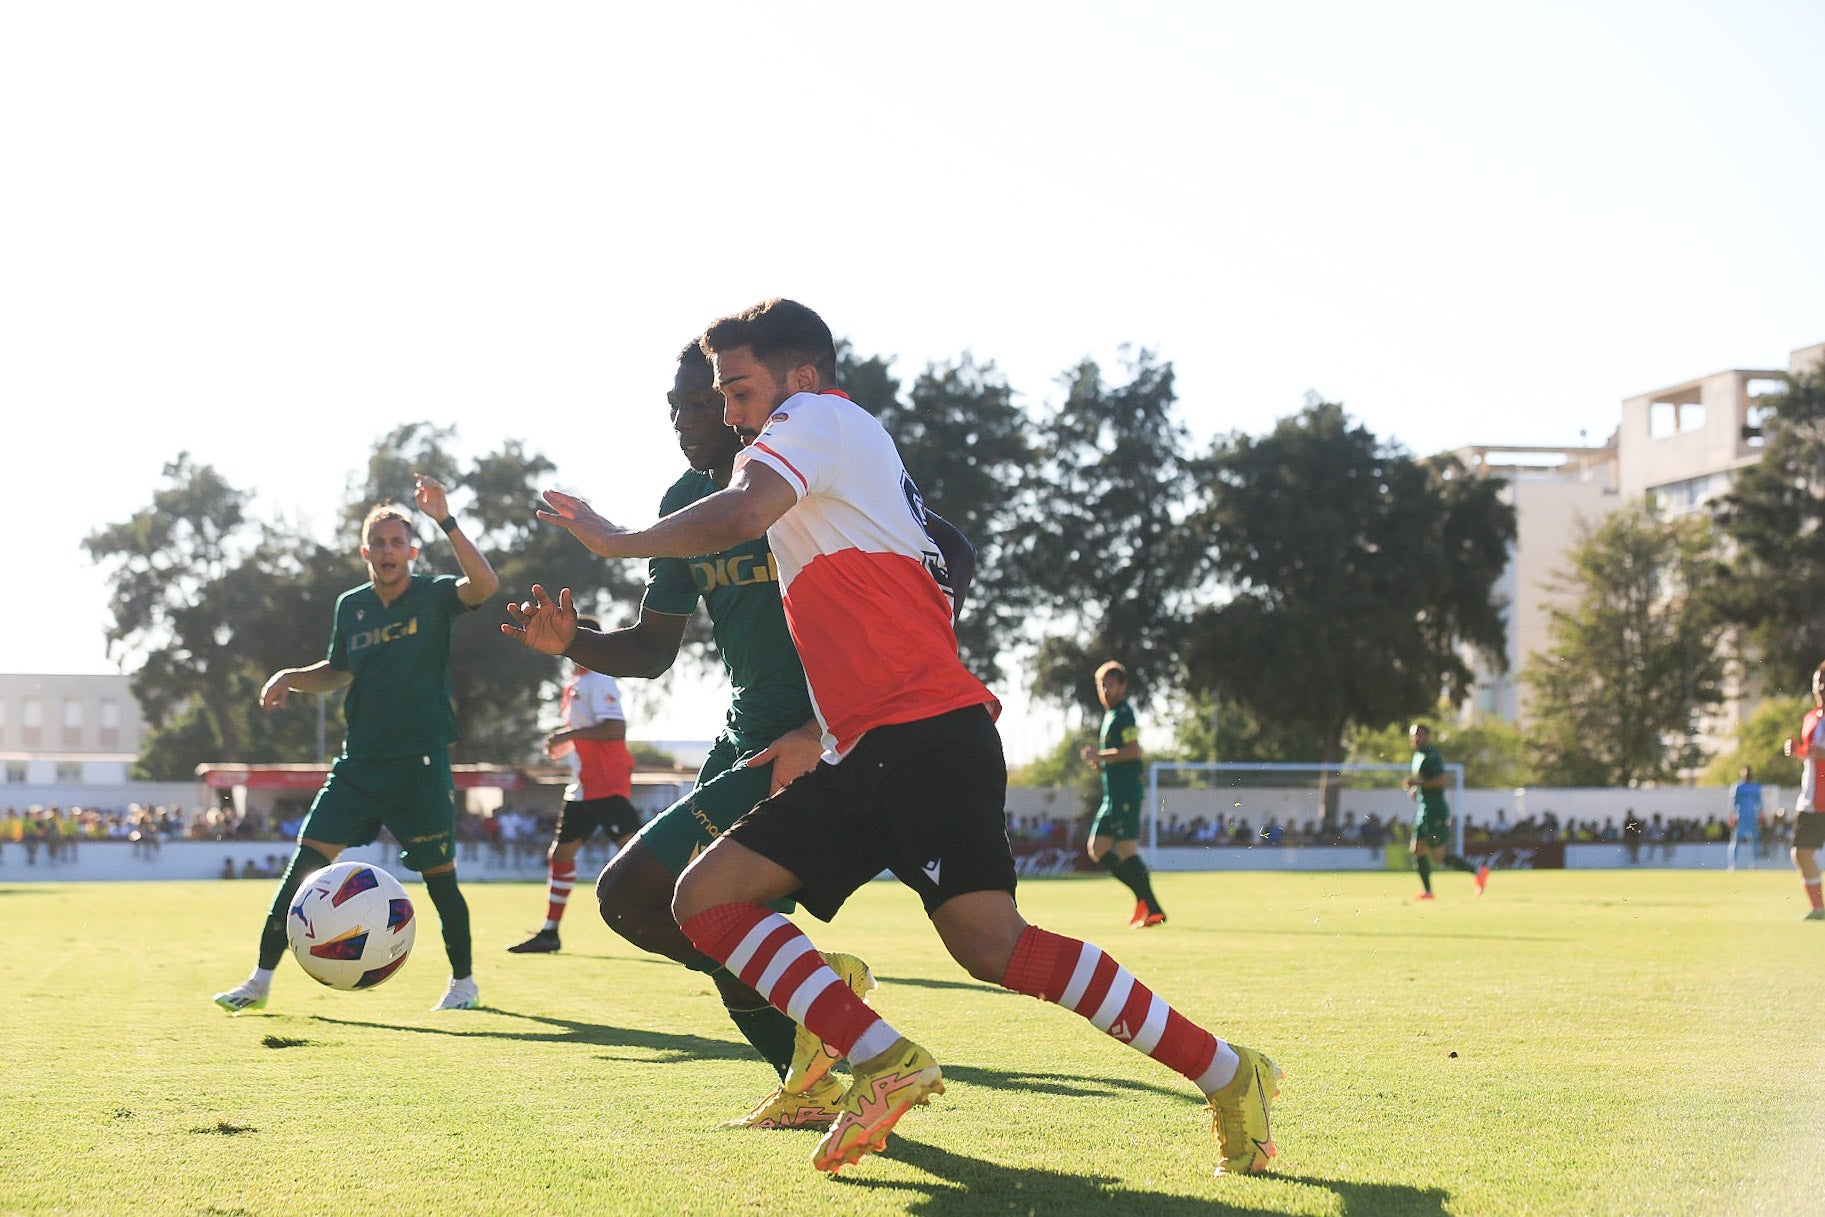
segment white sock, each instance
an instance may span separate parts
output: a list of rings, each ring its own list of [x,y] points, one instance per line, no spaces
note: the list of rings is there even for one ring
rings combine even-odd
[[[848,1054],[852,1064],[867,1061],[890,1049],[900,1037],[899,1033],[882,1019],[877,1019],[855,1042]]]
[[[270,986],[275,973],[275,969],[270,969],[255,967],[249,979],[251,983],[261,990],[268,990]]]
[[[1196,1082],[1198,1089],[1207,1096],[1216,1092],[1233,1081],[1239,1071],[1240,1057],[1226,1041],[1218,1039],[1216,1053],[1210,1066]]]

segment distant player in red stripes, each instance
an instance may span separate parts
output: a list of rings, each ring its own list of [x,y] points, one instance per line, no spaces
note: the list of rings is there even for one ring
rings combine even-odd
[[[561,715],[565,726],[547,735],[547,757],[568,761],[574,777],[565,790],[559,818],[548,853],[548,907],[544,926],[527,940],[506,949],[514,953],[551,953],[561,950],[559,927],[575,882],[577,853],[599,827],[619,846],[641,828],[640,816],[631,801],[631,778],[634,762],[625,742],[627,726],[618,685],[612,676],[591,670],[572,659],[571,674],[561,693]],[[598,618],[578,617],[579,627],[600,631]]]
[[[1187,1077],[1208,1099],[1225,1171],[1259,1171],[1275,1153],[1268,1115],[1282,1072],[1256,1051],[1227,1044],[1189,1021],[1097,947],[1026,924],[1014,904],[1015,873],[1004,822],[1006,768],[989,692],[958,659],[943,557],[926,530],[925,504],[879,421],[834,389],[835,351],[829,327],[805,306],[778,298],[716,322],[704,336],[729,421],[747,442],[728,487],[639,530],[624,530],[568,496],[551,496],[541,518],[568,528],[598,555],[632,557],[713,552],[765,533],[777,558],[785,612],[805,669],[824,749],[819,765],[745,815],[683,873],[673,910],[691,941],[852,1062],[852,1081],[812,1164],[831,1172],[881,1148],[902,1114],[944,1089],[939,1064],[860,1001],[797,928],[765,903],[788,896],[828,921],[852,892],[886,868],[916,892],[952,957],[976,978],[1058,1004]]]
[[[1800,735],[1786,739],[1783,748],[1784,755],[1803,759],[1800,793],[1796,802],[1796,815],[1791,857],[1800,874],[1810,908],[1804,920],[1825,920],[1825,898],[1822,894],[1821,873],[1815,852],[1825,845],[1825,809],[1819,806],[1825,790],[1820,781],[1821,769],[1825,769],[1825,663],[1821,663],[1812,676],[1812,690],[1816,705],[1804,715]]]

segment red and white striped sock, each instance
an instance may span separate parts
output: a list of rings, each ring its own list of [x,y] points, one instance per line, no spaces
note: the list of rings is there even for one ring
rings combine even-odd
[[[1803,885],[1812,910],[1825,909],[1825,885],[1825,879],[1803,879]]]
[[[1113,959],[1092,944],[1029,926],[1020,937],[1001,984],[1016,992],[1058,1004],[1079,1014],[1104,1032],[1188,1078],[1207,1096],[1234,1079],[1240,1062],[1232,1048],[1178,1013]]]
[[[555,860],[550,863],[548,875],[548,911],[544,930],[556,930],[563,916],[575,881],[576,865],[574,859],[561,862]]]
[[[900,1035],[868,1007],[824,961],[810,940],[781,914],[756,903],[728,903],[705,910],[682,923],[681,928],[699,950],[717,960],[776,1007],[852,1061],[865,1061],[892,1047]]]

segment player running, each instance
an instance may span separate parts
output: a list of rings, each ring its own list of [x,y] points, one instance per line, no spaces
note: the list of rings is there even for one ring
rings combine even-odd
[[[801,648],[824,751],[817,767],[761,804],[717,840],[680,878],[673,909],[689,938],[852,1062],[853,1077],[812,1165],[832,1172],[880,1148],[903,1113],[944,1089],[938,1063],[863,1004],[794,925],[766,904],[789,895],[826,921],[856,889],[886,868],[916,891],[946,947],[970,975],[1074,1010],[1099,1028],[1184,1075],[1207,1097],[1227,1171],[1262,1170],[1275,1152],[1268,1115],[1282,1072],[1258,1052],[1228,1045],[1183,1017],[1097,947],[1026,924],[1014,904],[1015,871],[1004,820],[1006,766],[991,710],[995,699],[957,658],[943,558],[925,530],[927,513],[891,439],[878,421],[834,389],[835,353],[830,330],[814,312],[789,300],[772,300],[714,324],[704,337],[725,402],[725,418],[748,441],[727,488],[640,530],[622,530],[573,497],[549,492],[541,518],[567,528],[603,557],[682,555],[712,551],[766,535],[778,560],[786,618]]]
[[[618,847],[641,826],[639,815],[631,800],[631,779],[634,761],[625,743],[627,724],[615,678],[571,660],[572,671],[561,692],[560,713],[564,726],[548,734],[544,750],[550,759],[567,761],[574,777],[566,789],[548,854],[547,914],[543,927],[524,941],[507,948],[512,954],[553,953],[561,950],[560,926],[575,882],[576,858],[583,844],[600,828]],[[594,617],[579,617],[578,626],[599,632],[600,622]]]
[[[1409,852],[1415,857],[1423,888],[1415,900],[1430,901],[1436,898],[1432,890],[1432,871],[1435,864],[1473,874],[1475,893],[1480,896],[1486,889],[1491,869],[1486,865],[1479,867],[1447,849],[1452,836],[1451,814],[1444,793],[1448,781],[1438,749],[1432,745],[1429,726],[1415,722],[1408,732],[1414,752],[1410,774],[1402,782],[1418,804]]]
[[[1142,800],[1142,754],[1133,707],[1129,701],[1126,668],[1112,659],[1096,669],[1098,696],[1105,709],[1097,745],[1086,745],[1081,752],[1082,760],[1099,770],[1104,797],[1091,827],[1088,854],[1137,897],[1129,924],[1139,929],[1161,925],[1167,918],[1153,891],[1149,871],[1137,850]]]
[[[1810,907],[1804,920],[1825,920],[1825,898],[1822,894],[1821,872],[1816,857],[1817,851],[1825,845],[1825,812],[1820,806],[1822,791],[1819,772],[1825,765],[1825,663],[1821,663],[1813,674],[1811,684],[1815,706],[1804,715],[1800,735],[1784,740],[1783,755],[1802,759],[1801,787],[1795,806],[1796,813],[1791,858],[1802,879],[1803,888]]]

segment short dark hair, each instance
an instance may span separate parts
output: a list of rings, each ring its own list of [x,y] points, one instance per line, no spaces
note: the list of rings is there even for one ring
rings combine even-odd
[[[815,311],[790,299],[773,298],[715,321],[699,341],[705,356],[745,347],[780,380],[791,368],[813,365],[825,386],[836,384],[836,351],[831,329]]]
[[[706,390],[712,389],[714,384],[714,374],[708,357],[702,348],[700,339],[694,339],[679,351],[677,358],[677,369],[674,376],[674,388],[666,393],[667,404],[674,410],[680,407],[678,384],[682,381],[700,381]]]
[[[1121,662],[1114,660],[1108,660],[1095,670],[1095,679],[1100,683],[1105,674],[1114,673],[1119,677],[1124,685],[1128,683],[1128,675],[1126,667]]]

